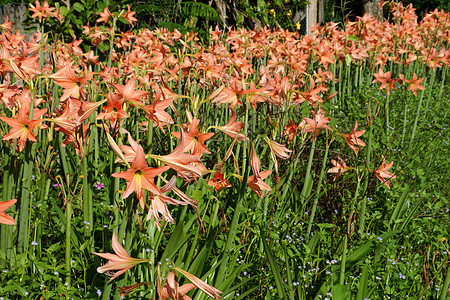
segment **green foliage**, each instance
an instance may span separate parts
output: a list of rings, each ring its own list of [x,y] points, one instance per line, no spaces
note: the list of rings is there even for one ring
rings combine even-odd
[[[331,1],[326,1],[325,8],[325,22],[331,22],[329,21],[345,23],[347,17],[351,20],[355,20],[357,16],[361,16],[364,14],[363,1],[357,0],[333,0]],[[415,8],[415,11],[420,20],[428,12],[430,12],[437,8],[438,9],[442,9],[447,12],[450,11],[450,3],[446,0],[403,0],[402,3],[406,6],[410,4]],[[385,4],[383,9],[385,18],[389,15],[389,2],[384,0]],[[376,0],[371,0],[374,2],[380,2]]]
[[[6,4],[15,4],[28,3],[28,1],[26,0],[0,0],[0,7]]]
[[[179,3],[182,13],[187,17],[200,17],[216,22],[220,21],[219,20],[218,15],[215,9],[214,9],[210,6],[206,4],[198,2],[181,2]]]
[[[160,22],[176,24],[177,17],[176,2],[171,0],[163,1],[158,1],[155,0],[151,1],[146,1],[142,3],[137,3],[131,7],[136,11],[136,15],[139,20],[138,27],[152,28],[158,25]],[[178,28],[183,25],[178,24]]]
[[[100,24],[95,22],[99,17],[99,13],[104,11],[107,6],[112,13],[118,13],[122,10],[126,10],[126,0],[120,0],[116,1],[112,0],[105,1],[85,0],[72,0],[66,3],[56,0],[50,0],[48,1],[50,7],[56,7],[56,11],[59,11],[63,18],[61,21],[53,17],[48,18],[44,24],[40,26],[42,31],[52,33],[49,37],[50,41],[60,39],[64,41],[71,41],[75,35],[75,37],[80,38],[86,26],[93,27]],[[130,26],[122,17],[117,25],[118,28],[124,31]],[[36,20],[30,18],[23,24],[32,30],[36,27]],[[30,0],[30,4],[36,5],[34,1]],[[85,49],[83,50],[87,50],[87,45],[82,45]],[[29,12],[30,17],[32,13]]]
[[[422,19],[426,12],[431,12],[436,9],[436,8],[440,10],[441,9],[447,12],[450,11],[450,2],[445,0],[404,0],[403,2],[405,6],[411,4],[416,10],[416,14]]]
[[[259,0],[241,0],[236,2],[237,10],[242,13],[241,17],[236,19],[236,24],[239,26],[245,26],[252,30],[256,26],[264,26],[282,28],[294,31],[298,28],[292,21],[297,12],[305,10],[308,3],[308,1],[303,1],[279,0],[275,1]]]
[[[135,25],[139,28],[143,27],[152,29],[156,27],[166,28],[172,31],[176,29],[183,34],[191,32],[198,33],[202,41],[206,42],[209,37],[208,34],[209,26],[214,26],[220,23],[220,21],[216,10],[205,3],[189,1],[176,1],[170,0],[166,1],[157,0],[147,1],[130,5],[136,12],[136,16],[140,21]]]

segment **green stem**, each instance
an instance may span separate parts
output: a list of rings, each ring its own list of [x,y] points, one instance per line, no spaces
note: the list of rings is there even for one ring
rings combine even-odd
[[[86,229],[85,231],[84,229],[85,237],[89,240],[91,235],[92,225],[89,221],[89,211],[90,207],[89,200],[89,189],[90,189],[88,181],[87,160],[87,155],[85,154],[82,159],[82,170],[83,180],[82,188],[83,186],[82,195],[82,200],[83,219]]]
[[[69,199],[66,205],[66,223],[65,244],[66,242],[65,249],[65,253],[66,281],[69,285],[70,287],[71,277],[71,225],[72,207],[72,203]]]
[[[342,258],[340,268],[340,279],[339,281],[340,285],[344,285],[345,281],[345,269],[347,250],[347,238],[348,240],[347,233],[344,237],[342,254]]]
[[[404,106],[404,114],[403,127],[402,134],[401,145],[403,146],[405,139],[406,132],[407,118],[407,101],[405,101]],[[406,96],[405,97],[407,100]]]
[[[347,231],[349,235],[351,224],[355,210],[356,203],[359,196],[360,185],[361,183],[362,178],[359,177],[358,170],[357,171],[357,185],[354,197],[351,206],[350,212],[350,216],[348,222]],[[361,206],[360,217],[360,223],[364,224],[366,207],[366,203],[367,197],[364,197],[363,202]],[[360,226],[359,230],[360,234],[364,229],[364,225],[361,226],[363,227]]]
[[[110,44],[109,45],[109,50],[108,63],[108,67],[111,67],[112,62],[113,50],[115,34],[116,20],[118,19],[114,18],[113,19],[113,23],[111,29],[111,33],[109,39]]]
[[[153,120],[149,119],[148,123],[147,140],[147,150],[149,150],[152,144],[153,138]]]
[[[321,190],[323,181],[323,177],[325,176],[325,172],[327,165],[328,161],[327,160],[329,149],[331,142],[327,145],[324,157],[322,163],[323,161],[321,172],[319,178],[317,189],[316,193],[315,194],[314,201],[307,230],[307,234],[306,241],[309,241],[311,234],[312,226],[314,219]]]
[[[450,264],[448,264],[448,259],[447,262],[448,266],[445,279],[442,286],[441,291],[440,298],[438,299],[442,300],[446,299],[447,294],[450,284]]]
[[[414,140],[414,139],[417,128],[418,121],[420,114],[422,104],[424,96],[425,90],[423,90],[421,94],[421,95],[417,109],[414,122],[412,131],[409,143],[408,153],[411,148]],[[425,78],[424,81],[426,80]]]
[[[29,229],[28,225],[30,221],[29,209],[31,196],[30,192],[31,186],[31,178],[33,167],[33,155],[35,151],[35,143],[32,147],[29,141],[26,146],[24,151],[25,155],[24,159],[23,170],[22,182],[23,182],[21,195],[20,200],[19,227],[18,239],[17,252],[19,254],[24,253],[28,247],[29,239]]]
[[[312,142],[310,153],[306,170],[305,181],[301,192],[300,199],[301,202],[304,203],[306,202],[307,198],[309,198],[309,192],[307,191],[310,191],[309,186],[310,186],[310,182],[312,182],[311,170],[313,158],[314,156],[316,142],[315,138]]]
[[[389,103],[390,98],[388,93],[386,97],[385,110],[385,130],[387,138],[389,135],[390,123],[389,112],[390,114]]]
[[[2,157],[4,157],[5,163],[3,170],[4,170],[3,176],[2,193],[2,200],[7,201],[12,199],[11,195],[13,179],[13,156],[10,156],[9,153],[3,153]],[[7,225],[0,224],[0,250],[6,254],[8,250],[8,244]],[[1,265],[6,267],[6,260],[5,265],[1,264]],[[7,148],[2,148],[5,150]]]
[[[285,201],[287,194],[287,193],[289,190],[290,184],[292,181],[292,179],[297,167],[297,164],[299,160],[300,159],[296,158],[293,163],[293,166],[291,170],[290,171],[289,176],[283,188],[282,197],[282,201]],[[268,202],[267,200],[266,202]]]
[[[133,204],[134,197],[128,197],[125,201],[125,207],[122,211],[124,214],[122,218],[120,218],[120,216],[121,215],[115,216],[119,218],[118,222],[121,224],[118,226],[119,230],[117,237],[119,241],[120,244],[123,239],[124,239],[126,230],[129,223],[128,221],[132,218]],[[111,295],[112,289],[112,284],[109,283],[109,280],[106,280],[105,285],[103,291],[102,298],[103,300],[107,300],[113,298]]]
[[[248,132],[247,128],[248,120],[248,111],[249,109],[247,105],[246,110],[244,127],[246,134],[246,139],[243,143],[243,171],[243,180],[240,188],[238,201],[236,205],[232,221],[223,253],[226,256],[219,268],[218,275],[216,279],[216,283],[222,283],[227,267],[229,257],[234,241],[236,235],[237,227],[242,209],[243,203],[245,197],[245,193],[247,185],[247,181],[249,174],[250,167],[247,163],[247,140]]]
[[[347,95],[346,94],[347,99],[351,97],[352,91],[352,86],[350,83],[350,77],[351,64],[349,65],[348,66],[346,62],[346,74],[344,90],[345,90]],[[341,103],[344,104],[344,103],[348,106],[345,102]]]
[[[433,71],[431,77],[431,81],[429,86],[426,87],[430,90],[429,91],[426,104],[425,107],[425,111],[424,115],[426,115],[428,108],[429,110],[429,105],[432,95],[434,91],[433,90],[434,83],[435,81],[436,73],[437,72]],[[438,102],[440,102],[439,100]]]
[[[339,62],[339,69],[338,82],[341,83],[342,83],[342,79],[343,75],[342,74],[343,64],[340,60]],[[342,103],[342,92],[343,84],[339,84],[338,87],[339,91],[338,92],[339,103]]]
[[[443,65],[442,72],[443,72],[441,81],[441,85],[437,99],[443,99],[441,98],[442,96],[443,90],[445,86],[446,75],[448,67],[444,66]],[[445,102],[443,101],[436,101],[438,105],[437,110],[439,110],[442,102]]]
[[[366,169],[368,169],[371,161],[372,144],[373,140],[373,126],[374,120],[369,120],[369,125],[368,123],[369,129],[367,146],[366,159]],[[359,231],[358,231],[361,235],[364,231],[365,223],[365,214],[367,202],[367,197],[364,197],[362,201],[360,213]],[[367,190],[369,182],[369,171],[366,170],[367,175],[364,182],[363,193]],[[372,114],[370,104],[370,102],[366,105],[368,105],[368,111],[371,116]],[[360,180],[358,176],[358,184],[357,189],[359,189]]]

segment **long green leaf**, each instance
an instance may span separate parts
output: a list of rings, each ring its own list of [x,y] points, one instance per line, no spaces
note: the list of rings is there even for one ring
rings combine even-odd
[[[275,259],[268,245],[266,240],[265,239],[266,234],[262,234],[262,238],[261,238],[263,245],[265,254],[266,254],[268,260],[271,267],[278,293],[280,299],[286,299],[286,296],[284,284],[283,284],[281,275]]]
[[[361,275],[359,283],[357,296],[357,300],[362,300],[368,297],[367,296],[368,290],[367,292],[368,280],[368,267],[369,266],[365,265],[362,271],[362,275]]]
[[[393,228],[396,221],[400,218],[401,218],[401,212],[403,208],[404,204],[410,189],[409,185],[406,185],[404,191],[395,208],[394,211],[391,216],[389,223],[390,228]]]
[[[361,261],[370,253],[385,246],[387,241],[401,230],[392,230],[385,233],[380,236],[382,242],[378,242],[378,240],[372,240],[366,243],[361,246],[351,254],[346,257],[345,268],[346,272],[352,269],[357,263]],[[333,277],[333,283],[337,284],[339,280],[339,276],[338,275],[341,268],[341,264],[337,264],[332,267]],[[327,284],[325,281],[319,289],[318,294],[325,295],[327,291]]]

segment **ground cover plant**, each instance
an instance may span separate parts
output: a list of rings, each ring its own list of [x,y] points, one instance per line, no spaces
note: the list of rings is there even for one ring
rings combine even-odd
[[[0,203],[0,295],[5,299],[108,299],[124,297],[131,299],[366,299],[447,299],[450,291],[449,246],[448,143],[450,14],[436,10],[418,20],[412,7],[388,2],[391,18],[383,22],[366,15],[341,26],[331,23],[315,28],[311,35],[299,37],[297,33],[263,28],[251,31],[243,29],[211,30],[209,45],[200,44],[195,34],[182,35],[177,31],[140,29],[133,31],[134,13],[128,9],[111,12],[106,7],[94,24],[86,24],[83,35],[69,40],[44,31],[46,21],[64,18],[60,11],[39,2],[29,8],[41,28],[30,42],[11,30],[7,19],[1,26],[1,175],[2,199]],[[118,31],[117,22],[130,24],[130,31]]]

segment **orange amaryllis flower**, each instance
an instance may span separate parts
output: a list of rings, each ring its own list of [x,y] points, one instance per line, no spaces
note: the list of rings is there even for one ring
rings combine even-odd
[[[198,288],[210,297],[215,298],[213,299],[218,299],[223,298],[218,294],[223,292],[211,286],[192,274],[177,267],[175,267],[174,270],[178,271],[190,281]]]
[[[160,230],[159,218],[160,220],[159,213],[164,218],[166,222],[170,222],[175,224],[175,223],[171,215],[169,209],[168,211],[167,203],[175,205],[179,204],[180,205],[185,205],[189,204],[192,205],[191,201],[181,201],[177,200],[165,195],[164,194],[170,191],[175,188],[176,181],[176,177],[174,175],[160,190],[161,194],[156,195],[152,194],[149,198],[151,201],[147,217],[147,220],[150,220],[153,214],[153,216],[157,226],[158,230]]]
[[[253,142],[251,146],[252,146],[250,158],[251,161],[250,161],[253,172],[257,179],[258,178],[260,177],[260,169],[261,165],[260,160],[257,155],[254,146]]]
[[[37,0],[36,0],[35,5],[37,6],[33,6],[31,3],[29,9],[32,13],[33,12],[32,18],[36,18],[37,17],[39,21],[39,23],[41,23],[43,18],[46,19],[48,19],[49,15],[57,8],[53,7],[49,7],[49,5],[47,1],[44,1],[44,5],[42,6],[41,6],[39,1]]]
[[[102,266],[97,268],[97,273],[103,273],[117,270],[117,272],[112,275],[111,281],[136,265],[143,262],[148,262],[148,259],[138,259],[130,257],[128,254],[118,241],[118,239],[115,232],[113,232],[112,243],[112,247],[115,253],[116,254],[104,253],[98,253],[94,252],[93,254],[97,255],[101,257],[110,260],[106,264]]]
[[[265,137],[266,142],[269,146],[271,153],[270,155],[272,160],[274,163],[275,171],[277,175],[278,173],[278,163],[275,156],[276,156],[284,160],[288,158],[289,158],[289,154],[286,152],[292,152],[292,150],[287,149],[285,146],[278,143],[270,139],[266,136]]]
[[[0,121],[1,120],[5,122],[12,127],[9,133],[3,137],[3,141],[4,140],[18,139],[19,152],[22,151],[28,139],[35,142],[38,141],[32,132],[33,128],[42,122],[42,119],[36,119],[29,120],[29,112],[30,100],[23,102],[19,110],[17,118],[0,117]],[[34,116],[37,118],[41,116]],[[42,114],[44,112],[41,110]]]
[[[133,102],[133,105],[143,110],[146,114],[149,119],[153,121],[153,127],[159,127],[164,133],[164,126],[168,124],[174,124],[173,120],[169,114],[164,110],[168,107],[171,106],[174,100],[181,97],[174,93],[167,87],[160,87],[156,86],[154,96],[155,99],[151,105],[145,105],[137,102]],[[148,122],[144,122],[144,124],[148,125]]]
[[[226,87],[222,89],[222,90],[219,94],[212,102],[215,103],[230,103],[230,108],[233,109],[236,105],[240,105],[242,104],[240,100],[240,99],[244,92],[242,88],[238,83],[236,77],[232,80],[231,84],[231,88]]]
[[[233,139],[235,139],[238,143],[241,141],[245,140],[245,135],[239,132],[244,126],[244,122],[236,122],[236,117],[237,119],[236,113],[232,109],[232,114],[227,124],[223,126],[211,126],[211,128],[213,128],[217,129],[221,131]]]
[[[137,102],[138,104],[142,103],[141,99],[147,96],[148,92],[140,90],[135,90],[136,86],[136,78],[132,78],[127,81],[126,85],[112,84],[116,90],[119,94],[121,100],[123,99],[124,101],[128,103],[129,102],[133,104],[133,102]]]
[[[4,211],[8,208],[15,204],[17,200],[16,199],[12,199],[12,200],[0,202],[0,223],[9,225],[13,225],[15,224],[15,220],[10,216],[5,213]]]
[[[302,92],[298,91],[298,96],[295,97],[294,103],[297,104],[304,102],[306,100],[311,106],[315,107],[316,102],[317,103],[322,103],[323,99],[319,96],[320,93],[324,94],[327,90],[327,89],[324,85],[320,85],[317,87],[315,87],[315,82],[313,78],[310,78],[310,87],[308,91]]]
[[[321,106],[318,112],[312,111],[311,111],[314,117],[314,120],[310,118],[304,118],[304,120],[307,124],[308,126],[303,129],[302,132],[312,132],[314,133],[312,139],[313,139],[318,136],[320,132],[322,129],[326,129],[330,131],[334,131],[326,124],[332,120],[328,117],[325,117],[325,113],[323,108]]]
[[[393,166],[393,161],[390,163],[386,165],[385,160],[385,158],[382,154],[382,160],[383,160],[381,165],[375,172],[376,177],[386,186],[389,188],[390,188],[389,183],[390,180],[397,177],[395,175],[387,171]]]
[[[80,158],[81,159],[82,159],[85,153],[85,148],[87,147],[84,147],[86,141],[86,145],[90,144],[89,143],[89,139],[86,139],[86,133],[89,126],[89,125],[86,124],[79,127],[75,130],[70,132],[65,130],[61,128],[57,129],[56,130],[66,134],[66,137],[62,144],[62,146],[66,146],[72,144]]]
[[[255,175],[248,176],[247,185],[256,193],[258,197],[262,199],[265,195],[265,191],[270,192],[271,190],[270,186],[266,183],[263,181],[271,174],[271,170],[267,170],[259,173],[260,175],[258,179]]]
[[[253,143],[252,145],[251,160],[251,165],[254,175],[248,176],[247,184],[258,196],[261,200],[264,195],[265,197],[265,192],[268,191],[270,192],[271,190],[270,186],[263,181],[271,174],[271,170],[267,170],[260,173],[260,161],[256,154]]]
[[[77,98],[69,97],[67,101],[64,103],[64,107],[57,117],[48,119],[45,120],[55,123],[57,125],[56,130],[60,131],[68,135],[73,134],[73,131],[81,126],[86,119],[100,106],[107,101],[106,99],[98,102],[88,102]]]
[[[408,89],[409,90],[413,91],[414,95],[417,96],[417,90],[425,90],[425,89],[420,83],[424,80],[423,78],[417,79],[417,76],[415,72],[413,75],[413,78],[410,80],[404,80],[410,85]]]
[[[0,31],[5,32],[5,31],[7,32],[11,30],[12,28],[13,23],[9,21],[9,20],[8,16],[5,16],[5,20],[3,24],[0,24]]]
[[[123,119],[128,117],[128,115],[122,108],[122,107],[124,100],[120,100],[119,97],[110,92],[109,92],[107,96],[107,105],[102,107],[103,111],[103,112],[97,115],[96,119],[99,120],[103,120],[107,119],[111,121],[112,124],[115,124],[116,120],[119,119]]]
[[[224,174],[219,172],[220,171],[216,171],[212,179],[208,180],[207,183],[210,186],[214,187],[214,190],[217,192],[225,188],[230,187],[231,187],[231,184],[224,178]]]
[[[318,63],[323,65],[325,69],[328,69],[328,65],[331,64],[335,63],[335,59],[333,58],[334,52],[330,43],[330,42],[325,41],[318,44],[320,45],[314,48],[316,54],[319,61],[320,62]]]
[[[270,139],[266,136],[265,139],[272,153],[278,157],[284,160],[288,158],[289,158],[289,154],[286,152],[292,152],[292,150],[287,149],[285,146],[278,143]]]
[[[109,10],[108,7],[105,7],[104,11],[99,13],[100,16],[101,17],[96,20],[96,23],[103,22],[105,25],[113,15],[112,14]]]
[[[436,67],[442,67],[442,59],[437,51],[437,49],[433,47],[432,49],[428,51],[424,49],[422,51],[423,57],[426,62],[427,62],[429,67],[433,68],[433,71],[435,71]]]
[[[212,137],[215,133],[209,133],[199,134],[198,127],[200,120],[194,117],[193,119],[189,112],[187,115],[188,116],[189,124],[185,124],[187,129],[186,134],[186,143],[185,147],[183,151],[186,152],[191,151],[192,154],[196,156],[201,157],[203,153],[209,154],[211,153],[204,144],[205,141]],[[181,132],[172,132],[173,135],[179,139],[181,138]]]
[[[144,154],[142,146],[138,145],[135,158],[132,164],[131,168],[126,171],[121,172],[112,174],[113,177],[116,177],[126,179],[127,183],[127,187],[123,195],[123,198],[127,198],[135,190],[140,203],[143,210],[145,208],[144,199],[144,189],[148,190],[154,194],[159,194],[161,193],[159,189],[154,182],[154,177],[163,172],[169,169],[169,167],[164,167],[154,168],[148,167]]]
[[[391,72],[389,71],[385,73],[383,71],[381,67],[380,66],[378,73],[375,73],[373,74],[375,78],[372,82],[372,83],[376,83],[377,82],[381,84],[379,89],[381,90],[386,87],[386,91],[388,95],[390,94],[390,90],[393,89],[394,90],[396,89],[394,85],[394,84],[396,80],[392,79],[391,76]]]
[[[97,102],[89,102],[79,99],[75,99],[80,102],[80,107],[77,113],[78,124],[82,124],[93,112],[97,110],[97,108],[107,101],[107,99],[102,100]]]
[[[131,146],[125,145],[120,145],[120,150],[124,152],[124,157],[125,161],[131,163],[135,160],[137,151],[139,144],[137,143],[141,140],[135,141],[134,141],[130,133],[128,133],[128,141],[130,145]],[[121,161],[122,159],[119,154],[119,158],[116,159],[116,163]]]
[[[49,118],[45,120],[51,122],[56,125],[55,130],[64,132],[67,135],[74,131],[80,125],[74,117],[77,116],[77,112],[81,106],[77,101],[73,101],[74,98],[69,98],[69,101],[65,102],[63,106],[62,110],[55,109],[57,117]]]
[[[53,79],[53,82],[64,89],[63,94],[60,98],[60,101],[64,101],[70,97],[76,98],[80,97],[84,99],[84,91],[82,87],[83,84],[90,79],[91,76],[79,77],[75,74],[75,72],[70,65],[66,65],[66,66],[59,70],[55,73],[46,77]]]
[[[170,298],[171,299],[187,300],[191,300],[193,299],[188,296],[185,294],[197,286],[193,285],[195,284],[190,283],[179,286],[177,277],[174,271],[172,271],[168,274],[167,278],[166,285],[162,290],[161,293],[161,297],[162,299],[166,299]]]
[[[121,149],[114,140],[112,136],[110,135],[108,131],[106,131],[107,139],[108,142],[110,146],[113,151],[118,157],[115,162],[120,162],[125,163],[129,168],[129,164],[128,161],[125,157],[121,150]],[[130,161],[133,161],[135,157],[135,152],[132,160]]]
[[[348,134],[342,134],[338,133],[339,135],[343,137],[351,149],[354,151],[355,155],[357,155],[357,151],[359,150],[359,147],[364,147],[365,143],[361,140],[358,138],[361,136],[365,133],[365,130],[357,131],[356,130],[358,126],[357,120],[355,123],[354,129]]]
[[[251,81],[249,89],[244,89],[243,94],[245,94],[247,98],[247,103],[250,103],[255,109],[257,101],[258,102],[265,102],[266,98],[263,93],[267,88],[268,87],[264,87],[257,89],[256,90],[255,83]]]
[[[159,127],[164,133],[164,125],[173,124],[173,120],[169,114],[164,110],[172,104],[173,100],[171,99],[167,99],[161,101],[157,100],[149,105],[137,105],[135,102],[134,105],[140,107],[145,112],[149,119],[153,121],[153,127]],[[142,123],[148,125],[149,121]]]
[[[22,43],[22,53],[20,56],[10,57],[6,57],[11,59],[3,59],[2,63],[2,67],[6,70],[14,73],[26,83],[30,84],[31,77],[39,73],[40,73],[38,62],[38,55],[34,56],[28,55],[28,49],[25,43]]]
[[[176,171],[179,176],[186,180],[191,180],[203,176],[206,169],[199,158],[191,154],[184,153],[185,145],[186,144],[184,130],[181,130],[180,142],[179,143],[172,153],[164,156],[152,155],[150,153],[149,157],[150,157],[168,165],[171,168]]]
[[[20,87],[8,85],[10,84],[8,83],[4,83],[0,84],[0,103],[4,106],[10,110],[14,110],[12,109],[17,106],[17,100],[16,96],[20,93],[21,89],[18,88]]]
[[[288,143],[291,142],[294,137],[297,136],[298,126],[294,124],[291,120],[290,118],[288,121],[289,122],[289,126],[285,126],[284,129],[284,134],[288,135]]]
[[[132,24],[138,20],[134,17],[134,14],[137,12],[129,10],[131,9],[130,8],[130,7],[127,3],[127,11],[124,16],[124,19],[128,22],[129,22],[130,25],[134,25]]]
[[[333,167],[328,170],[327,173],[330,173],[335,174],[334,180],[335,180],[345,172],[352,168],[346,165],[346,160],[341,159],[338,155],[337,158],[339,160],[335,160],[331,159],[331,163],[333,164]]]

